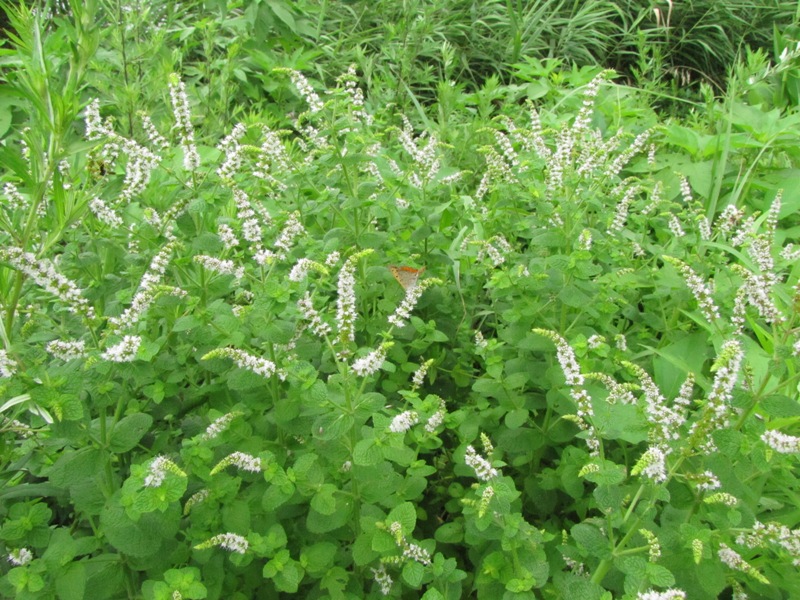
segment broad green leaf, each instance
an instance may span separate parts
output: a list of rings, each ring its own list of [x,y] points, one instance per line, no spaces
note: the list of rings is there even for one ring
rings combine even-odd
[[[307,572],[314,574],[322,574],[334,564],[334,560],[337,550],[337,546],[329,542],[319,542],[302,550],[300,556],[300,562]]]
[[[312,508],[309,512],[306,520],[306,524],[310,532],[320,534],[335,530],[347,524],[352,515],[353,509],[352,500],[342,496],[336,497],[336,506],[334,511],[328,514],[324,514],[317,511]]]
[[[453,544],[460,543],[463,539],[464,535],[463,526],[460,522],[450,522],[442,525],[437,529],[434,536],[436,540],[442,543]]]
[[[377,464],[382,458],[382,451],[376,444],[376,440],[373,438],[366,438],[357,442],[353,452],[353,460],[356,465],[365,466],[371,466]]]
[[[800,402],[794,399],[781,395],[773,395],[762,399],[759,403],[760,407],[770,416],[774,418],[784,418],[800,416]]]
[[[311,508],[323,515],[332,515],[336,509],[336,500],[333,495],[337,492],[337,487],[332,484],[324,484],[311,499]]]
[[[675,583],[675,578],[671,572],[666,568],[658,564],[648,563],[646,567],[647,577],[654,586],[666,588],[673,586]]]
[[[277,589],[286,593],[293,594],[297,592],[299,585],[303,578],[304,573],[302,569],[296,561],[290,560],[273,578]]]
[[[505,425],[510,429],[515,429],[520,427],[527,422],[529,415],[528,411],[525,409],[516,409],[507,413],[505,419]]]
[[[419,563],[413,560],[405,563],[403,567],[402,574],[403,580],[410,586],[416,589],[421,585],[425,572],[425,567]]]
[[[72,563],[61,569],[55,577],[55,587],[57,596],[59,600],[81,600],[85,598],[86,580],[87,578],[84,564],[79,562]]]
[[[607,537],[602,534],[598,528],[587,523],[580,523],[572,527],[571,532],[572,537],[593,556],[603,559],[610,558],[611,554]]]
[[[153,420],[150,415],[143,413],[135,413],[122,418],[113,428],[111,434],[111,438],[109,446],[112,452],[119,453],[123,453],[133,449],[149,430],[152,425]]]
[[[100,450],[90,447],[73,450],[67,450],[62,453],[56,462],[47,473],[52,484],[62,487],[66,487],[83,480],[95,477],[100,470],[103,463],[103,457]]]
[[[626,470],[624,466],[615,464],[607,460],[594,461],[599,467],[599,471],[594,472],[590,472],[585,475],[585,479],[599,485],[614,486],[625,480],[626,476]]]
[[[391,510],[385,521],[388,525],[394,522],[398,522],[402,526],[402,530],[405,535],[409,535],[414,531],[417,516],[415,506],[410,502],[404,502]]]

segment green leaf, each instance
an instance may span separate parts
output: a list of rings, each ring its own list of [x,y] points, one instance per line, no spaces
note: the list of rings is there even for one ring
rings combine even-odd
[[[638,556],[623,556],[615,559],[614,563],[617,568],[623,573],[637,577],[644,578],[646,574],[647,564],[647,560]]]
[[[463,525],[459,522],[451,522],[444,524],[437,529],[434,535],[436,540],[442,543],[455,544],[459,543],[463,540],[464,534]]]
[[[622,506],[627,492],[625,488],[617,485],[610,486],[598,485],[593,492],[593,495],[598,504],[598,507],[603,510],[617,510]]]
[[[520,427],[527,422],[529,415],[528,411],[525,409],[514,409],[506,414],[505,421],[505,425],[510,429],[515,429]]]
[[[382,458],[382,451],[376,444],[376,440],[373,438],[366,438],[357,442],[353,452],[353,461],[356,465],[365,466],[371,466],[377,464]]]
[[[373,542],[374,532],[362,532],[356,540],[352,547],[352,554],[355,565],[362,566],[370,563],[378,557],[378,552],[372,548]]]
[[[506,584],[506,590],[515,593],[520,593],[528,591],[532,589],[535,584],[535,580],[529,577],[524,579],[514,578],[510,579]]]
[[[410,586],[414,588],[420,588],[425,572],[425,567],[416,561],[407,561],[403,567],[402,576],[405,582]]]
[[[671,572],[666,568],[658,564],[648,563],[646,567],[647,576],[652,585],[667,588],[673,586],[675,583],[675,578]]]
[[[385,521],[388,525],[394,522],[399,522],[405,535],[409,535],[414,531],[417,516],[415,506],[410,502],[404,502],[391,510]]]
[[[626,476],[626,470],[624,466],[616,464],[607,460],[594,461],[600,467],[599,471],[587,473],[585,479],[599,485],[614,486],[625,480]]]
[[[598,528],[587,523],[580,523],[572,527],[571,532],[572,537],[593,556],[603,559],[611,557],[611,552],[609,546],[609,540],[602,534]]]
[[[293,594],[297,592],[299,585],[302,580],[304,573],[298,564],[291,559],[274,577],[274,581],[277,589],[283,592]]]
[[[323,573],[333,565],[337,549],[335,544],[328,542],[319,542],[311,546],[303,549],[300,556],[300,562],[307,572],[318,575]]]
[[[61,527],[54,530],[51,535],[48,546],[42,557],[49,570],[55,571],[71,562],[76,555],[77,545],[67,529]]]
[[[109,446],[112,452],[119,453],[123,453],[133,449],[149,430],[153,422],[153,418],[149,415],[144,413],[135,413],[122,418],[113,428],[111,434],[111,438]]]
[[[167,513],[153,512],[142,515],[138,521],[131,520],[127,515],[124,509],[112,500],[107,504],[100,517],[100,522],[109,543],[123,553],[141,557],[151,555],[159,551],[163,539],[172,537],[177,529],[180,519],[177,503],[173,505]]]
[[[104,553],[89,559],[85,561],[87,576],[86,589],[91,590],[92,597],[99,600],[123,595],[124,583],[126,581],[124,565],[119,554]]]
[[[85,567],[82,563],[72,563],[61,569],[55,577],[55,587],[57,596],[59,600],[81,600],[85,597],[86,581],[87,579]]]
[[[336,497],[336,507],[333,513],[327,514],[320,513],[312,508],[309,512],[306,521],[306,525],[312,533],[319,534],[330,532],[343,526],[348,522],[351,517],[353,508],[352,501],[343,496]]]
[[[320,581],[320,587],[330,592],[331,599],[344,598],[343,592],[349,579],[349,575],[347,571],[341,567],[335,566],[328,571]]]
[[[285,6],[285,5],[275,0],[267,0],[267,4],[278,19],[288,26],[292,33],[297,33],[297,25],[293,16],[289,10]]]
[[[780,395],[773,395],[765,398],[760,401],[761,408],[769,415],[774,418],[784,418],[800,416],[800,402],[786,396]]]
[[[172,328],[173,332],[181,332],[190,330],[196,328],[200,327],[204,324],[199,318],[193,315],[187,315],[181,317],[176,320]]]
[[[353,426],[354,420],[352,416],[335,412],[332,412],[316,419],[313,426],[314,435],[322,440],[329,441],[341,438],[348,433]]]
[[[72,484],[94,477],[100,471],[103,459],[101,451],[91,447],[87,447],[74,451],[64,451],[47,473],[52,484],[61,487],[67,487]]]
[[[334,513],[336,509],[336,501],[334,495],[338,488],[332,484],[324,484],[312,498],[311,503],[312,509],[324,515],[330,515]]]
[[[275,523],[270,527],[265,538],[268,545],[273,551],[286,545],[288,540],[284,527],[280,524]]]

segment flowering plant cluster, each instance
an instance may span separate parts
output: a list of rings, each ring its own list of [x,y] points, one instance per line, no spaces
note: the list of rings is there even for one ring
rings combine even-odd
[[[800,287],[786,228],[795,224],[796,199],[775,189],[745,199],[706,180],[705,149],[689,147],[684,127],[667,124],[612,83],[612,72],[574,71],[535,104],[509,100],[437,128],[391,106],[373,107],[354,67],[326,86],[294,68],[268,72],[276,96],[302,109],[221,123],[202,113],[200,81],[172,72],[162,83],[162,104],[126,114],[111,98],[88,99],[58,137],[31,105],[28,129],[9,133],[6,150],[20,153],[4,177],[0,259],[0,420],[5,485],[0,540],[6,560],[0,572],[0,596],[27,598],[227,598],[296,595],[307,598],[475,598],[654,599],[777,597],[800,589],[800,521],[791,506],[800,484],[793,471],[800,449],[797,402]],[[795,146],[753,157],[749,143],[730,150],[766,173]]]

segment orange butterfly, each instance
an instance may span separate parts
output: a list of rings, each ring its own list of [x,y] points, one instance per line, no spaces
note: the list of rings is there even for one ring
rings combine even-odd
[[[419,269],[405,266],[389,266],[391,273],[404,289],[408,289],[416,285],[419,277],[425,270],[425,266]]]

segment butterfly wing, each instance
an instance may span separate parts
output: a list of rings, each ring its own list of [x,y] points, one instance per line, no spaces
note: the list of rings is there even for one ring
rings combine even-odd
[[[389,268],[392,274],[404,289],[408,289],[415,286],[420,275],[424,272],[425,268],[417,269],[405,266],[390,266]]]

